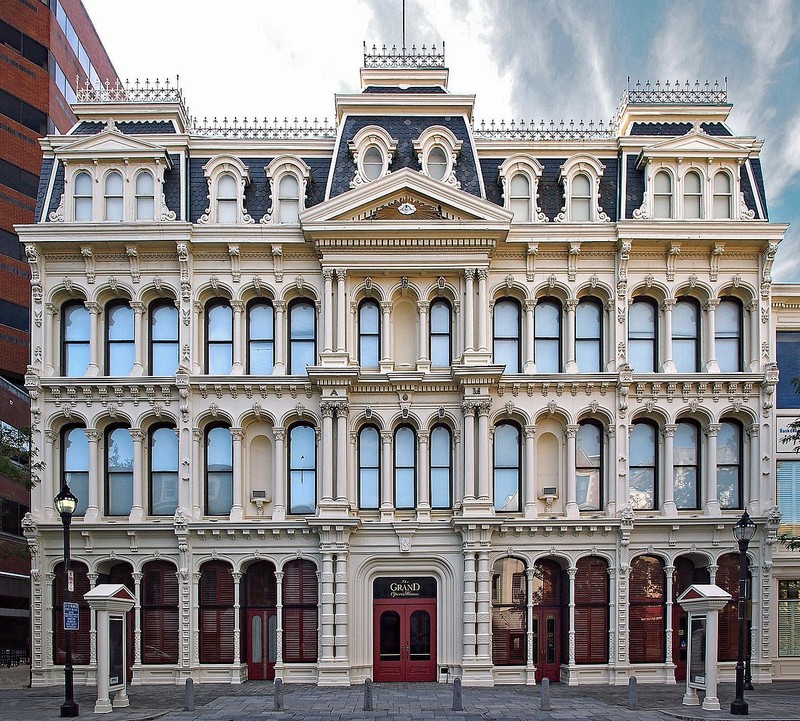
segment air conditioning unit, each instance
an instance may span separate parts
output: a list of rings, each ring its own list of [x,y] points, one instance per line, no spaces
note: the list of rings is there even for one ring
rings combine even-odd
[[[267,497],[267,492],[264,490],[253,490],[251,493],[251,500],[260,500],[264,501],[268,500]]]
[[[558,488],[555,486],[548,486],[540,488],[538,495],[539,499],[546,500],[552,500],[558,497]]]

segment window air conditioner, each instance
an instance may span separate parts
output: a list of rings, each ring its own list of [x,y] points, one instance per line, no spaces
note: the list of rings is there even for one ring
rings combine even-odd
[[[554,499],[558,497],[558,490],[556,486],[547,486],[541,488],[538,495],[539,499],[548,500]]]

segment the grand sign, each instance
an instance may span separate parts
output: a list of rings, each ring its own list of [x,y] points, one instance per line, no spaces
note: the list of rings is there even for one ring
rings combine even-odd
[[[432,598],[436,598],[436,579],[431,577],[386,577],[376,578],[374,582],[374,599]]]

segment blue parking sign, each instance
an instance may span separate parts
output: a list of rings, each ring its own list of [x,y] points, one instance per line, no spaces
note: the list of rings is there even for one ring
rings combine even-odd
[[[77,603],[65,602],[63,606],[64,630],[75,631],[79,630],[79,606]]]

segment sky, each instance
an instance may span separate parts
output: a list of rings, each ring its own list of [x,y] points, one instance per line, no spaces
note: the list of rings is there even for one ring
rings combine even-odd
[[[771,221],[791,224],[772,269],[775,281],[800,283],[800,2],[795,0],[406,0],[405,46],[444,45],[451,92],[477,94],[475,120],[610,121],[628,81],[727,81],[728,101],[734,105],[728,123],[734,134],[764,139],[762,158]],[[121,79],[179,80],[190,113],[198,118],[334,118],[334,93],[358,92],[364,45],[403,45],[402,0],[149,0],[129,4],[114,0],[83,0]]]

